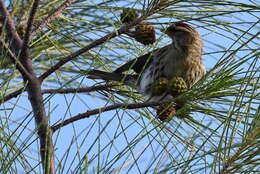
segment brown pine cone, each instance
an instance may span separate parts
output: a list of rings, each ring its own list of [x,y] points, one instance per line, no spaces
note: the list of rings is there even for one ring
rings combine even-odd
[[[134,38],[139,42],[145,45],[153,44],[156,41],[155,30],[153,26],[148,24],[140,24],[136,26]]]
[[[160,120],[164,122],[166,121],[170,121],[172,117],[176,114],[176,110],[175,106],[170,106],[166,104],[162,105],[161,104],[157,110],[156,109],[157,113],[157,116]]]

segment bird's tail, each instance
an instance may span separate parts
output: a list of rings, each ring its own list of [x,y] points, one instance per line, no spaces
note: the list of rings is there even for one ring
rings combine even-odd
[[[111,72],[107,72],[98,70],[93,70],[88,73],[88,78],[93,79],[101,79],[109,81],[114,81],[121,82],[126,85],[133,87],[137,86],[136,85],[137,75],[128,75],[120,73]]]

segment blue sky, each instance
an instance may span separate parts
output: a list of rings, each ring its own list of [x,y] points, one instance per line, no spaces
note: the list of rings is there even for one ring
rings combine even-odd
[[[118,110],[107,112],[84,119],[64,127],[59,131],[54,134],[55,149],[57,158],[56,163],[60,160],[67,161],[64,167],[64,171],[59,173],[65,173],[70,170],[74,171],[75,165],[87,154],[87,160],[94,159],[90,165],[90,174],[93,167],[105,165],[114,168],[123,166],[121,173],[139,173],[145,169],[155,167],[152,160],[160,161],[167,165],[170,157],[176,157],[175,159],[170,159],[178,161],[182,159],[186,159],[190,155],[185,146],[168,132],[159,131],[161,128],[155,128],[153,124],[147,119],[142,117],[143,112],[150,112],[154,114],[153,109],[138,110],[138,111],[118,109]],[[234,24],[235,28],[238,25],[241,31],[215,26],[208,28],[203,27],[211,24],[211,21],[194,21],[190,22],[198,27],[198,31],[203,37],[205,47],[204,52],[204,60],[207,70],[210,70],[220,58],[228,56],[220,52],[215,54],[211,52],[219,51],[229,48],[236,49],[246,40],[242,39],[234,43],[244,31],[248,30],[252,24]],[[108,102],[99,98],[102,94],[95,92],[90,95],[86,94],[52,95],[50,101],[46,100],[46,112],[52,117],[50,121],[51,125],[65,119],[88,110],[97,108],[113,104],[112,99]],[[1,105],[0,109],[11,107],[17,102],[17,107],[11,112],[4,113],[0,111],[1,117],[11,115],[9,123],[10,128],[14,130],[24,118],[28,118],[29,124],[18,142],[22,145],[22,141],[31,142],[35,141],[36,136],[32,136],[28,141],[27,136],[31,134],[35,127],[32,115],[26,116],[30,111],[31,106],[27,99],[26,93],[20,98],[15,98],[5,105]],[[182,135],[192,141],[192,137],[196,135],[204,134],[202,129],[197,130],[191,126],[187,125],[181,119],[174,119],[166,126],[170,127],[172,132]],[[132,141],[137,141],[136,145],[132,147],[132,151],[122,156],[120,160],[113,164],[113,159],[123,151],[128,148],[127,145]],[[256,22],[258,19],[251,14],[241,13],[239,17],[245,21]],[[28,152],[26,151],[30,157],[38,157],[37,143],[34,143]],[[222,21],[237,22],[239,18],[228,16],[225,17],[221,16],[214,19]],[[82,77],[76,80],[79,82],[83,79],[81,86],[88,86],[94,83]],[[210,123],[205,115],[194,113],[192,117],[198,117],[207,123]],[[136,57],[127,52],[119,52],[125,56],[122,61]],[[170,40],[158,33],[157,38],[163,37],[159,44],[165,44]],[[241,51],[236,54],[235,58],[244,57],[248,51]],[[256,47],[256,43],[248,43],[248,47]],[[141,136],[151,130],[150,136],[143,137]],[[200,144],[205,141],[199,138],[195,143]],[[105,151],[102,151],[100,156],[94,156],[105,147]],[[255,27],[249,33],[256,33],[257,31]],[[204,157],[210,162],[214,158],[210,157]],[[38,163],[32,159],[32,165]],[[159,148],[166,145],[167,149]],[[173,155],[167,157],[167,152]],[[155,27],[160,29],[160,24]],[[226,39],[228,35],[232,39]],[[96,51],[100,50],[100,47],[94,50]],[[248,68],[245,63],[244,69]],[[5,125],[3,120],[1,126]],[[132,54],[139,54],[138,51]],[[151,47],[146,49],[153,49],[152,45]],[[43,95],[47,99],[48,95]],[[140,154],[139,160],[132,158],[138,158]],[[133,169],[129,167],[133,164]],[[184,155],[180,157],[175,155]],[[144,48],[141,44],[139,47]],[[175,22],[175,19],[170,20]],[[110,43],[117,41],[113,40]],[[22,124],[25,125],[27,121]],[[114,139],[113,143],[110,142]]]

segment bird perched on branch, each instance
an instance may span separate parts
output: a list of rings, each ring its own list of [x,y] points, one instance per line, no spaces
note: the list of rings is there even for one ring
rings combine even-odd
[[[187,24],[182,22],[175,22],[167,28],[165,32],[172,40],[170,44],[139,57],[121,66],[113,72],[106,72],[98,70],[93,70],[89,72],[89,78],[119,81],[125,84],[136,88],[138,92],[139,92],[150,101],[165,101],[171,99],[176,96],[176,89],[172,90],[168,87],[174,87],[189,88],[205,74],[205,68],[202,59],[202,49],[203,45],[202,40],[199,34],[194,28]],[[157,113],[162,116],[157,116],[163,121],[169,117],[166,115],[176,110],[173,108],[165,110],[163,106],[158,108]],[[122,73],[131,69],[137,74],[130,75]],[[175,90],[175,93],[170,92]],[[175,84],[168,84],[173,83]]]

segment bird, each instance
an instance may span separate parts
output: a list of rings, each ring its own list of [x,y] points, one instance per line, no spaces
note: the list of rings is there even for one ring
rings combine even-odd
[[[99,70],[92,70],[88,73],[88,77],[92,79],[101,79],[111,81],[119,81],[134,88],[149,101],[159,102],[169,100],[174,98],[174,95],[170,94],[168,90],[165,90],[159,94],[154,92],[153,86],[161,79],[165,79],[169,81],[173,78],[177,77],[182,79],[189,90],[206,72],[202,57],[203,49],[203,42],[201,36],[194,27],[186,23],[179,21],[171,24],[164,32],[171,38],[171,43],[161,48],[158,48],[148,53],[129,61],[112,72],[107,72]],[[125,74],[125,72],[132,69],[136,74]],[[165,113],[169,113],[169,108],[168,111],[163,114],[164,116],[159,117],[162,121],[166,119]],[[162,111],[164,107],[162,106],[157,109],[157,114]],[[170,111],[176,111],[173,107]]]

